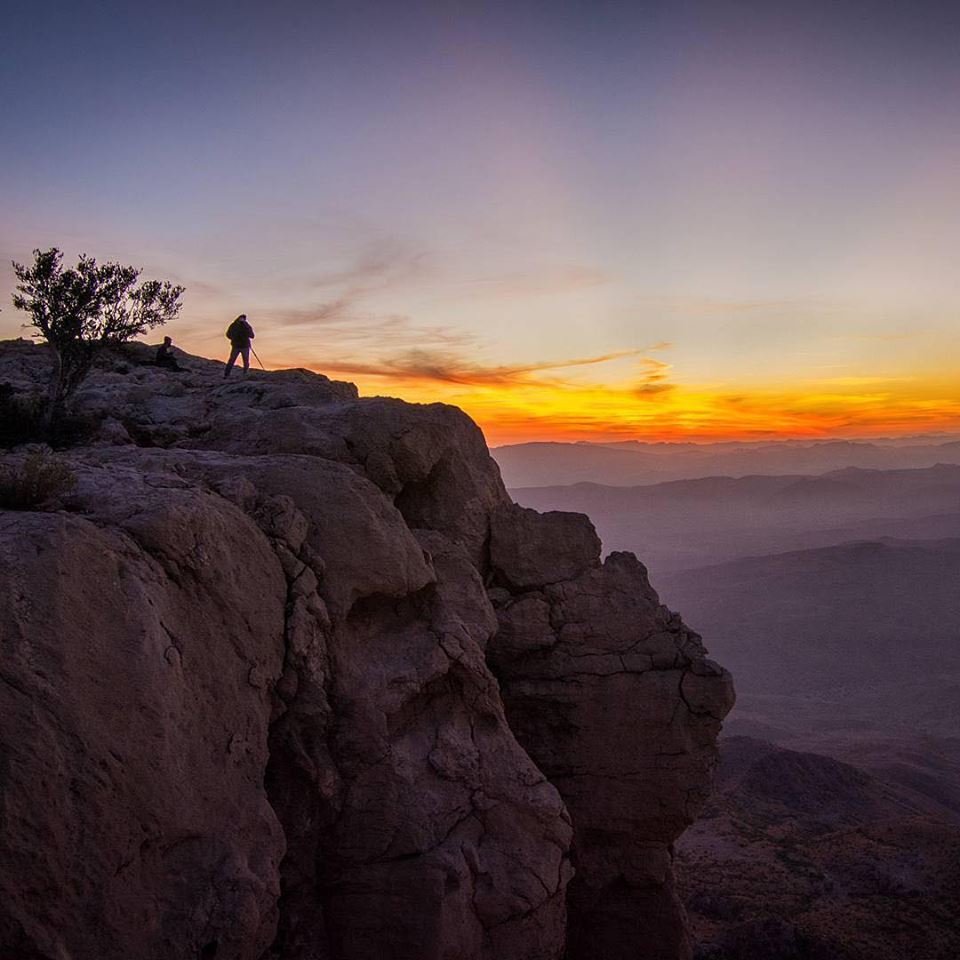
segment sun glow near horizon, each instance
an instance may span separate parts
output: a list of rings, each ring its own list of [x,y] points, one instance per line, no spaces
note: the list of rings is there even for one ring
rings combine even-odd
[[[653,442],[865,438],[960,432],[960,388],[949,376],[923,378],[912,376],[851,376],[752,386],[714,383],[701,385],[669,381],[666,373],[651,373],[648,364],[640,369],[644,376],[606,382],[593,378],[579,381],[537,371],[499,371],[495,376],[471,375],[467,372],[373,372],[362,364],[338,363],[332,367],[301,360],[292,364],[357,384],[362,396],[387,395],[418,403],[444,402],[460,407],[479,424],[491,446],[532,441],[603,442],[638,440]],[[598,370],[605,365],[603,358],[596,361]]]
[[[166,331],[188,352],[220,357],[225,327],[238,312],[250,315],[267,366],[303,366],[358,383],[363,393],[458,404],[480,423],[492,443],[542,439],[713,439],[894,435],[960,429],[960,228],[957,13],[951,5],[876,6],[868,16],[847,4],[574,4],[545,16],[540,5],[320,5],[292,0],[283,15],[264,4],[215,2],[160,9],[105,0],[92,9],[55,0],[47,17],[15,3],[7,25],[18,40],[0,65],[9,117],[0,134],[0,259],[25,262],[34,246],[118,260],[186,286],[183,317]],[[0,337],[19,334],[9,269],[0,273]],[[84,124],[63,110],[83,90]]]
[[[628,387],[560,388],[552,386],[525,389],[519,397],[516,391],[453,392],[444,398],[433,384],[424,387],[398,390],[398,394],[414,402],[444,401],[460,407],[479,423],[490,445],[535,441],[709,441],[779,439],[832,439],[960,431],[960,398],[893,397],[888,394],[790,394],[782,392],[743,394],[698,393],[678,386],[670,395],[637,401]],[[362,393],[373,392],[376,386],[360,383]]]
[[[256,345],[268,367],[302,367],[358,385],[362,395],[387,395],[419,403],[446,402],[460,407],[481,426],[490,445],[532,441],[696,441],[863,438],[960,431],[960,378],[955,374],[960,347],[959,311],[929,309],[924,316],[900,309],[805,302],[731,304],[717,299],[700,304],[692,322],[693,299],[657,298],[649,315],[639,314],[634,332],[627,328],[613,336],[601,326],[560,329],[554,342],[511,343],[492,321],[488,338],[470,306],[445,305],[446,324],[421,324],[404,315],[343,315],[337,307],[276,317],[264,310],[250,313],[259,335]],[[214,319],[185,324],[180,345],[212,356],[222,349]],[[527,314],[526,328],[547,331],[554,300],[539,293],[522,299],[517,315]],[[710,309],[714,317],[706,323],[702,311]],[[496,305],[481,304],[496,317]],[[638,331],[649,331],[638,345]]]

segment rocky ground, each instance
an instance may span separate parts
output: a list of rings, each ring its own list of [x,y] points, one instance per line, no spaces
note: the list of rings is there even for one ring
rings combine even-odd
[[[614,553],[601,564],[599,539],[584,516],[523,510],[510,502],[478,428],[456,408],[358,396],[353,386],[300,370],[222,377],[222,364],[184,356],[181,374],[150,366],[147,347],[108,357],[75,397],[85,442],[59,453],[78,483],[39,511],[0,510],[0,792],[0,955],[35,960],[223,958],[305,960],[606,957],[683,958],[691,949],[673,879],[673,844],[706,802],[720,721],[733,703],[730,675],[708,660],[700,638],[661,604],[634,556]],[[0,345],[0,381],[16,401],[43,391],[51,363],[45,348],[17,340]],[[20,446],[0,456],[0,465],[19,468],[28,450]]]
[[[960,813],[918,784],[882,777],[825,756],[782,748],[750,737],[724,737],[719,780],[701,818],[678,842],[679,884],[689,912],[698,960],[901,960],[905,956],[931,960],[952,960],[960,950]]]

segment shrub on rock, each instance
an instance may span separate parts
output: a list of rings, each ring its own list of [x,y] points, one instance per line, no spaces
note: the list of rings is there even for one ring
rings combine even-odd
[[[61,459],[41,451],[35,451],[27,456],[20,466],[6,465],[0,466],[0,509],[21,510],[34,509],[72,489],[76,483],[76,476]]]

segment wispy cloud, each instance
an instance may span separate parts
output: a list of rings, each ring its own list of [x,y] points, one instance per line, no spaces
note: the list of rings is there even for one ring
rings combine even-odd
[[[469,343],[472,338],[448,326],[418,323],[401,313],[384,313],[371,306],[371,296],[402,286],[432,270],[426,251],[404,241],[385,239],[366,245],[343,265],[289,278],[289,289],[303,290],[302,306],[291,306],[287,303],[267,301],[250,310],[251,320],[265,331],[277,331],[279,340],[289,344],[289,353],[303,355],[313,349],[324,356],[345,346],[369,352],[396,351],[425,343],[448,345]]]
[[[667,393],[675,389],[675,385],[667,382],[672,365],[658,359],[644,356],[641,361],[641,372],[640,381],[633,389],[633,394],[640,399],[650,399]],[[670,345],[666,342],[662,342],[654,347],[664,349]]]
[[[623,351],[588,357],[510,365],[486,364],[468,360],[459,352],[428,349],[411,349],[401,354],[369,362],[349,360],[323,360],[322,370],[344,374],[373,376],[398,381],[432,381],[450,384],[503,387],[536,384],[542,386],[553,382],[537,375],[547,372],[594,365],[637,355],[639,351]]]
[[[262,323],[267,326],[288,328],[305,327],[324,327],[340,323],[345,323],[361,319],[355,300],[344,296],[307,307],[299,308],[289,308],[283,307],[261,311]],[[372,318],[366,318],[370,324],[388,324],[393,318]]]
[[[653,397],[672,391],[676,388],[676,384],[664,383],[644,383],[634,388],[634,395],[642,399]]]
[[[338,300],[303,309],[278,309],[260,323],[265,330],[282,330],[284,343],[289,344],[287,354],[311,365],[319,364],[326,368],[332,362],[331,357],[341,357],[348,353],[364,358],[356,362],[361,365],[385,362],[378,358],[404,354],[412,350],[425,349],[450,350],[468,347],[473,343],[473,338],[450,326],[420,324],[404,315],[380,315],[362,310],[359,305],[347,300]]]
[[[355,255],[352,262],[341,267],[319,273],[306,281],[306,285],[314,290],[333,289],[338,291],[338,299],[353,301],[370,293],[382,291],[405,283],[422,276],[432,269],[427,251],[397,239],[383,239],[366,246]]]

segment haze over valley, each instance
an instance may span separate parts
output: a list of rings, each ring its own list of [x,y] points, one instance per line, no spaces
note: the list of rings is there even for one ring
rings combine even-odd
[[[702,633],[711,655],[734,672],[738,702],[724,724],[719,779],[703,819],[678,841],[680,878],[701,958],[821,957],[851,960],[896,959],[921,941],[920,956],[945,957],[960,948],[956,928],[956,851],[960,849],[960,472],[957,441],[943,437],[897,441],[686,444],[524,444],[493,451],[518,503],[543,511],[572,510],[590,515],[607,551],[632,550],[642,557],[662,601]]]
[[[960,436],[944,435],[857,440],[812,440],[782,439],[762,441],[730,441],[711,443],[649,442],[589,443],[530,442],[492,448],[508,489],[592,482],[615,486],[626,486],[715,476],[740,477],[749,475],[818,474],[849,467],[880,470],[928,467],[943,463],[960,465]]]

